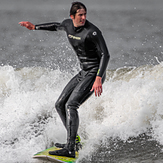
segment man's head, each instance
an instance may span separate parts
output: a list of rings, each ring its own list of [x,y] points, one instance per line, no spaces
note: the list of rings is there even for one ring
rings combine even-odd
[[[74,26],[77,27],[83,26],[85,24],[86,18],[87,9],[83,3],[79,2],[73,2],[70,10],[70,16],[73,21]]]

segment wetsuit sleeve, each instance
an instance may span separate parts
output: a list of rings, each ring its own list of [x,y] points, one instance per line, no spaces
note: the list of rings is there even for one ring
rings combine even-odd
[[[65,30],[66,22],[69,20],[65,20],[61,23],[55,22],[50,23],[40,24],[35,25],[35,30],[43,30],[54,31],[61,30]]]
[[[100,58],[101,58],[100,61],[98,72],[97,71],[97,76],[103,77],[104,73],[105,75],[106,70],[110,57],[109,51],[108,50],[104,39],[101,32],[102,31],[96,30],[92,32],[91,32],[89,37],[90,37],[91,40],[96,47]]]
[[[61,27],[61,24],[59,23],[54,22],[52,23],[48,23],[35,25],[35,30],[43,30],[56,31]]]

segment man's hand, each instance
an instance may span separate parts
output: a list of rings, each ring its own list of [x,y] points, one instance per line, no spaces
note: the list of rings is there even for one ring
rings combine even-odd
[[[92,92],[94,89],[95,95],[96,96],[100,96],[102,92],[102,78],[98,76],[96,76],[96,78],[91,90]]]
[[[30,30],[34,30],[35,29],[35,25],[27,21],[23,21],[18,23],[22,26],[26,26],[25,27]]]

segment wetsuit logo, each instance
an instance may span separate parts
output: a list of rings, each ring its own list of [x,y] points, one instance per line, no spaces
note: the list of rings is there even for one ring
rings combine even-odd
[[[77,37],[69,34],[68,37],[73,39],[80,40],[81,40],[81,37]]]
[[[97,34],[96,30],[95,32],[94,30],[93,35],[96,36]]]

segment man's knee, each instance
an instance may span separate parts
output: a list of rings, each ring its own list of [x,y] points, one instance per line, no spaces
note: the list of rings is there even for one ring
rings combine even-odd
[[[80,104],[78,102],[71,100],[73,101],[68,101],[65,105],[66,110],[72,109],[76,109],[74,110],[78,109]]]
[[[57,112],[61,111],[64,106],[63,105],[61,102],[57,101],[55,104],[55,109],[56,107]]]

